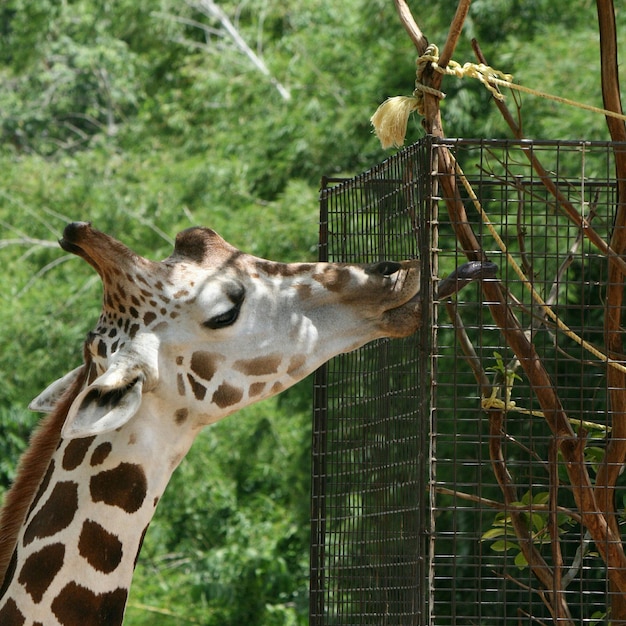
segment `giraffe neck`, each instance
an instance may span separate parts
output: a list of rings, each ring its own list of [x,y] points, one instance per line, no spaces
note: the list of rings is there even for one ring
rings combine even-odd
[[[23,624],[20,615],[49,626],[114,626],[121,623],[136,561],[145,533],[172,473],[191,445],[194,436],[165,431],[157,433],[145,426],[154,417],[147,402],[145,407],[125,428],[101,436],[60,442],[19,533],[14,553],[3,585],[4,593],[0,598],[0,625]],[[163,458],[163,450],[168,450],[169,458]]]

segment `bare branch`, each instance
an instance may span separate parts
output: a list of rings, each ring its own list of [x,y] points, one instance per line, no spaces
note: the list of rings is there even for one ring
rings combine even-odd
[[[595,487],[595,494],[600,509],[604,512],[610,529],[617,538],[621,535],[615,509],[615,486],[626,459],[626,374],[609,367],[607,380],[613,429],[607,447],[603,464],[599,467]],[[601,79],[603,102],[606,109],[621,113],[622,107],[619,82],[616,21],[613,0],[597,0],[600,41]],[[620,355],[624,352],[623,330],[621,326],[624,297],[624,276],[614,262],[609,264],[605,310],[605,341],[607,356],[612,357]],[[614,151],[617,185],[616,210],[610,248],[620,255],[626,254],[626,154],[623,149],[615,147]],[[613,142],[626,142],[626,126],[623,121],[606,115],[606,123]],[[623,593],[613,595],[611,610],[611,618],[614,623],[626,623],[626,604]],[[619,586],[617,581],[610,579],[613,589]]]
[[[405,0],[394,0],[395,5],[399,15],[401,22],[420,55],[424,54],[429,42],[423,34],[415,21],[411,12]]]
[[[33,275],[19,292],[18,291],[17,297],[20,297],[26,292],[35,284],[37,280],[44,276],[46,273],[65,262],[74,258],[74,256],[70,254],[64,255],[52,261],[41,268]]]
[[[445,45],[441,51],[438,63],[440,67],[445,68],[451,59],[455,49],[471,4],[471,0],[460,0],[449,30]]]
[[[582,231],[591,243],[610,258],[613,263],[619,267],[621,273],[626,275],[626,262],[616,250],[609,246],[581,215],[569,200],[563,194],[554,183],[549,173],[536,157],[533,151],[526,148],[522,145],[520,148],[526,156],[545,187],[551,193],[565,213]],[[495,99],[493,100],[516,139],[525,139],[521,127],[515,120],[503,101]],[[473,39],[472,46],[479,62],[488,64],[477,41]]]
[[[266,64],[247,44],[237,29],[223,10],[212,0],[198,0],[188,2],[188,4],[210,17],[218,20],[223,28],[231,38],[238,50],[244,54],[249,59],[253,66],[259,70],[263,75],[267,77],[280,94],[283,99],[287,101],[291,100],[291,95],[288,89],[283,86],[277,79],[273,77]]]
[[[9,239],[0,239],[0,249],[12,246],[35,246],[47,248],[58,248],[58,243],[52,241],[33,238],[27,236],[18,237]]]

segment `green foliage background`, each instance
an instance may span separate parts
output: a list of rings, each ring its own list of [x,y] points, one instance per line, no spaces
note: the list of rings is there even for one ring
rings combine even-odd
[[[195,223],[213,227],[235,246],[257,255],[289,261],[315,259],[317,237],[317,192],[320,175],[356,174],[386,157],[370,131],[369,117],[386,96],[411,93],[414,77],[414,50],[399,23],[392,0],[253,0],[219,3],[253,50],[262,56],[273,77],[291,91],[288,102],[228,39],[210,32],[220,26],[183,0],[118,0],[109,4],[92,0],[8,0],[0,6],[0,280],[0,490],[6,489],[37,417],[26,410],[27,403],[52,380],[79,364],[82,339],[100,314],[100,285],[87,265],[55,246],[66,222],[87,219],[151,259],[167,256],[176,232]],[[287,625],[308,623],[309,472],[311,384],[307,381],[279,397],[249,409],[203,432],[173,479],[146,539],[127,613],[127,624]],[[475,0],[455,58],[461,62],[473,60],[468,38],[477,36],[491,64],[510,73],[526,85],[600,106],[598,42],[594,3],[585,0]],[[508,136],[480,85],[445,78],[443,111],[448,135],[474,137]],[[524,97],[524,128],[531,137],[608,139],[602,117]],[[412,4],[416,18],[431,41],[442,44],[457,2],[442,0],[434,5]],[[407,140],[414,141],[422,134],[419,120],[412,119]],[[621,9],[618,16],[623,33],[626,17]]]

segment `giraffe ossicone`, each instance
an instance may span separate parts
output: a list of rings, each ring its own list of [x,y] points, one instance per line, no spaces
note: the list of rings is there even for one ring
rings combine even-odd
[[[60,246],[89,262],[101,276],[104,294],[100,319],[84,341],[84,363],[55,382],[31,403],[31,409],[48,412],[20,463],[16,480],[6,498],[0,523],[0,625],[92,626],[121,624],[135,563],[145,532],[172,472],[187,452],[199,430],[246,405],[279,393],[340,352],[350,351],[376,338],[409,336],[420,326],[419,265],[418,260],[360,265],[313,263],[280,264],[241,253],[209,228],[191,228],[178,235],[173,253],[161,262],[149,261],[86,222],[67,225]]]

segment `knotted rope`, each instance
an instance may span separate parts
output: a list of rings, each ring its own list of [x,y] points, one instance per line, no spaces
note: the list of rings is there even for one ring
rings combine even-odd
[[[381,104],[370,120],[383,148],[401,147],[404,143],[409,116],[415,111],[424,116],[424,93],[443,99],[447,96],[443,92],[424,85],[421,80],[425,69],[429,66],[436,72],[461,78],[468,77],[478,79],[496,99],[503,100],[504,96],[498,91],[497,87],[507,87],[514,90],[554,101],[626,121],[626,115],[535,90],[512,82],[512,76],[484,64],[466,63],[462,66],[452,59],[444,69],[438,65],[439,53],[437,46],[430,44],[424,53],[416,60],[416,80],[413,95],[391,97]]]
[[[383,148],[396,147],[402,146],[405,138],[408,120],[411,114],[415,111],[424,116],[424,94],[429,94],[442,99],[446,98],[446,93],[423,84],[422,79],[424,72],[429,66],[440,74],[456,76],[457,78],[470,77],[477,79],[488,88],[497,99],[504,99],[492,83],[495,78],[509,84],[513,76],[501,72],[483,64],[466,63],[462,66],[454,61],[450,61],[447,67],[443,68],[438,65],[439,53],[436,45],[430,44],[423,55],[416,60],[416,78],[414,91],[411,96],[399,96],[388,98],[377,110],[371,118],[371,122]]]

